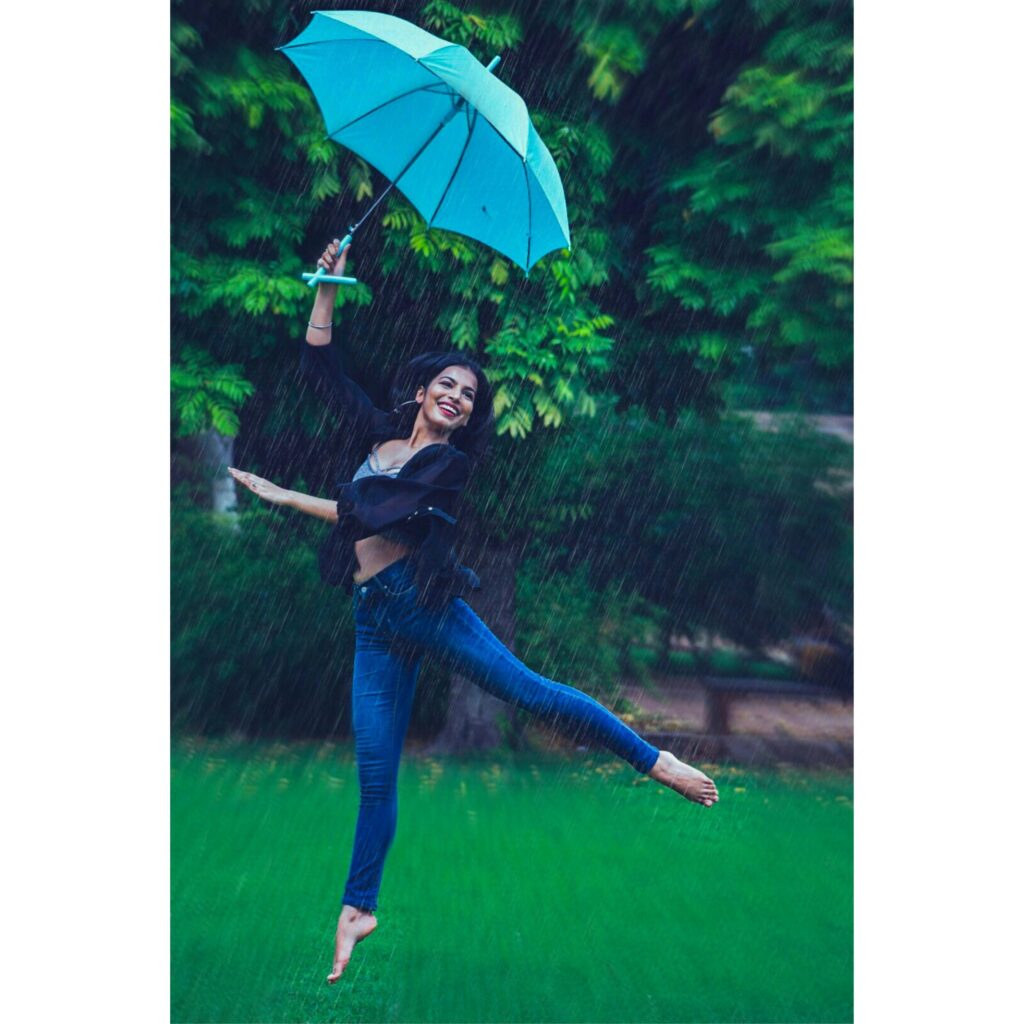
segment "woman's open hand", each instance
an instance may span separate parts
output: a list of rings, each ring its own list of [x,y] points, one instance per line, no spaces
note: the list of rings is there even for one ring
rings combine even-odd
[[[317,267],[323,267],[330,274],[334,276],[343,276],[347,258],[347,254],[350,246],[346,246],[339,256],[339,240],[334,240],[328,246],[317,262]]]
[[[286,505],[292,496],[292,492],[254,474],[228,467],[228,471],[234,479],[250,490],[260,498],[272,504],[281,505]]]

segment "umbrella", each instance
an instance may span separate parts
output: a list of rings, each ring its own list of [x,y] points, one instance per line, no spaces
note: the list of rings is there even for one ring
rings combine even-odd
[[[425,219],[428,226],[453,231],[485,243],[527,271],[550,251],[570,246],[564,191],[555,163],[533,125],[523,99],[491,73],[499,58],[485,68],[470,52],[397,17],[373,12],[317,11],[304,31],[281,49],[306,79],[319,105],[330,138],[352,150],[390,179],[391,184],[342,241],[342,249],[389,190],[396,185]],[[320,267],[315,275],[302,275],[311,285],[329,279]]]

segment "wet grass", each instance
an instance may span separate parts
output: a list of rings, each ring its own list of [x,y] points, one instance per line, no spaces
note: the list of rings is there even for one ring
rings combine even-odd
[[[345,746],[228,745],[183,741],[175,746],[172,767],[172,1021],[371,1021],[432,1022],[847,1021],[852,1019],[852,780],[846,775],[716,769],[722,801],[710,812],[694,807],[613,759],[581,754],[574,760],[459,762],[406,758],[400,778],[400,823],[381,891],[380,927],[361,947],[339,985],[326,987],[338,903],[347,870],[358,797],[354,762]]]

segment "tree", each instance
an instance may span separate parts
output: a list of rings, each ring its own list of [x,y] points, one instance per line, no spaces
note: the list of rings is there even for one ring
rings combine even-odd
[[[852,615],[851,549],[852,545],[852,454],[847,443],[819,433],[796,419],[765,431],[749,418],[732,414],[714,422],[690,413],[681,414],[673,426],[635,410],[625,419],[605,400],[594,419],[577,421],[538,459],[519,499],[533,522],[525,553],[544,562],[543,575],[559,582],[585,566],[591,587],[623,617],[636,613],[630,606],[636,598],[666,612],[662,625],[667,634],[722,634],[754,648],[809,630],[826,605],[847,622]],[[531,621],[542,622],[545,612],[534,610]]]
[[[241,363],[256,387],[241,434],[238,460],[289,485],[304,477],[320,490],[331,477],[327,460],[309,456],[310,441],[327,441],[322,414],[305,398],[297,403],[292,372],[311,295],[298,277],[305,261],[344,221],[354,200],[372,198],[380,182],[363,161],[325,139],[309,90],[272,48],[294,34],[303,18],[297,9],[276,13],[260,0],[249,0],[214,18],[207,6],[183,0],[176,4],[172,44],[172,186],[175,198],[172,262],[172,345],[177,354],[204,345],[211,364]],[[607,142],[598,128],[578,128],[556,115],[539,113],[537,122],[568,182],[568,201],[585,214],[575,219],[575,251],[546,257],[527,280],[514,266],[472,241],[437,230],[428,231],[420,215],[397,194],[389,198],[381,218],[368,224],[360,239],[361,252],[379,252],[376,294],[367,283],[342,290],[343,316],[376,300],[398,316],[362,315],[349,320],[360,339],[356,374],[377,395],[396,367],[417,350],[448,344],[484,355],[494,385],[498,435],[521,440],[536,426],[557,427],[571,416],[593,412],[592,381],[607,369],[611,322],[592,295],[605,276],[595,252],[604,239],[588,222],[598,217],[601,179],[610,164]],[[514,47],[523,33],[512,15],[468,15],[445,3],[428,3],[422,12],[425,24],[477,50]],[[509,604],[514,581],[495,573],[480,610],[497,621]],[[407,340],[395,346],[395,332]]]
[[[238,409],[254,391],[253,384],[241,377],[238,366],[215,366],[207,353],[199,349],[185,348],[181,362],[171,367],[172,406],[175,422],[174,437],[190,442],[187,449],[203,472],[203,479],[211,488],[210,507],[218,514],[233,513],[236,505],[234,481],[224,470],[232,462],[234,441],[239,425]]]
[[[679,342],[710,366],[741,366],[749,356],[769,379],[771,367],[802,360],[812,375],[849,381],[852,353],[852,5],[846,2],[770,0],[703,0],[692,5],[694,18],[708,35],[745,30],[759,40],[757,50],[733,78],[708,124],[712,143],[683,161],[670,173],[660,202],[654,239],[646,251],[646,305],[654,318],[673,306],[691,314],[690,328]],[[786,398],[800,398],[799,387]]]
[[[362,230],[350,263],[361,284],[341,290],[338,338],[353,373],[380,402],[393,371],[419,350],[452,346],[482,358],[497,388],[498,432],[493,458],[466,494],[465,559],[486,569],[480,612],[489,621],[510,623],[512,573],[486,572],[489,563],[521,557],[529,524],[525,496],[536,462],[561,447],[565,428],[594,416],[603,393],[613,395],[626,430],[634,409],[671,422],[693,408],[709,413],[729,401],[734,380],[761,390],[786,372],[789,402],[828,380],[841,395],[848,384],[848,249],[849,5],[810,0],[613,0],[596,7],[560,0],[544,3],[418,1],[392,4],[392,11],[469,48],[483,61],[500,52],[502,76],[523,96],[565,182],[574,247],[545,257],[527,278],[512,264],[469,239],[427,227],[400,195],[393,194]],[[311,94],[287,60],[273,51],[307,24],[309,4],[243,0],[227,7],[175,0],[172,15],[172,360],[179,369],[203,353],[209,381],[227,366],[251,384],[235,443],[237,462],[286,485],[323,494],[356,457],[342,425],[332,423],[296,378],[295,367],[311,296],[298,274],[384,183],[361,159],[325,139]],[[496,524],[485,538],[479,523]]]

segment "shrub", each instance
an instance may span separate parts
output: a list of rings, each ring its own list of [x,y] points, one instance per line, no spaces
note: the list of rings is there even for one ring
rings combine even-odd
[[[634,594],[626,594],[615,584],[598,591],[590,583],[588,565],[580,565],[569,571],[552,568],[551,562],[535,557],[521,563],[516,580],[517,616],[517,645],[521,658],[542,674],[557,681],[577,686],[588,692],[613,689],[624,675],[645,678],[649,671],[643,649],[635,643],[657,630],[656,611]]]
[[[171,709],[174,728],[214,735],[237,731],[253,735],[329,735],[347,727],[352,661],[352,623],[347,595],[320,582],[313,548],[296,537],[286,517],[276,510],[254,507],[240,514],[237,529],[205,510],[198,509],[179,497],[172,503],[171,650]]]

